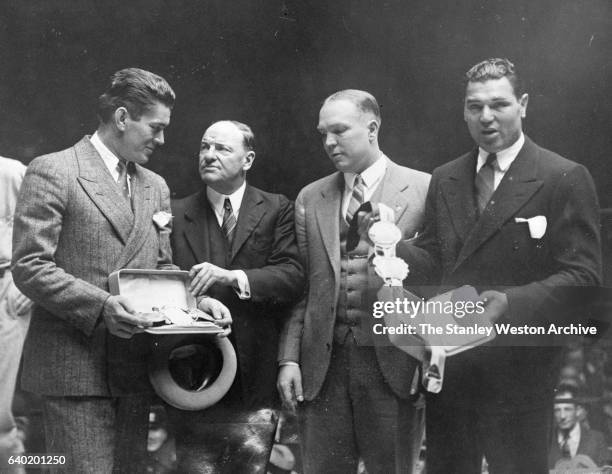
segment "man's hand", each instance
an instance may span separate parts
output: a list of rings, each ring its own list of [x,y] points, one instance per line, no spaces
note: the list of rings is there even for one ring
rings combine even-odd
[[[277,387],[283,404],[286,409],[295,414],[297,402],[303,402],[304,399],[303,394],[301,372],[299,366],[290,364],[292,365],[284,365],[280,367],[277,382]]]
[[[232,317],[228,308],[216,298],[204,297],[198,303],[198,309],[211,315],[215,323],[225,330],[217,335],[220,337],[227,337],[231,332]]]
[[[194,296],[203,295],[212,285],[216,283],[228,286],[233,286],[237,285],[235,274],[229,270],[221,268],[208,262],[205,262],[194,265],[189,272],[189,277],[191,278],[191,282],[189,286],[189,290]]]
[[[136,312],[132,305],[126,297],[118,295],[110,295],[105,302],[102,313],[106,326],[110,333],[118,337],[126,339],[130,339],[134,334],[143,332],[145,328],[151,327],[154,322],[141,313]]]
[[[506,294],[502,292],[491,290],[486,290],[479,295],[484,303],[485,311],[483,315],[489,318],[492,323],[497,321],[504,313],[506,313],[509,307]]]

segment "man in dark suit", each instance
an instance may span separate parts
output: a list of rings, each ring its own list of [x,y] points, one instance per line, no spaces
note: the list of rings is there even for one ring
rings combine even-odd
[[[526,116],[528,96],[523,90],[513,64],[505,59],[490,59],[475,65],[468,73],[463,117],[478,148],[434,170],[427,198],[425,228],[415,245],[405,242],[398,244],[398,255],[406,260],[413,270],[430,271],[436,282],[449,287],[474,284],[485,304],[485,314],[493,321],[515,325],[545,326],[553,321],[563,324],[562,316],[570,306],[575,288],[600,283],[601,263],[597,197],[592,179],[584,167],[540,147],[522,133],[522,119]],[[480,473],[483,453],[493,473],[547,472],[547,454],[551,420],[550,411],[558,350],[551,346],[550,338],[532,340],[526,336],[498,336],[491,345],[475,348],[447,359],[443,388],[440,394],[429,394],[427,401],[427,468],[430,473]]]
[[[66,472],[138,472],[144,467],[151,388],[147,375],[148,341],[142,331],[152,323],[143,315],[136,312],[126,297],[110,295],[107,281],[109,273],[122,268],[172,268],[168,226],[170,206],[168,186],[160,176],[143,168],[156,148],[164,144],[164,129],[168,126],[175,97],[174,92],[163,78],[147,71],[131,68],[116,72],[98,103],[99,127],[92,137],[86,136],[69,149],[37,158],[29,165],[20,193],[15,214],[13,242],[13,276],[17,287],[35,303],[29,333],[25,344],[22,388],[43,395],[43,411],[47,452],[66,456]]]
[[[583,402],[577,396],[577,390],[573,387],[568,385],[559,387],[556,392],[554,403],[555,430],[551,440],[549,456],[549,468],[554,469],[559,460],[570,461],[581,455],[587,457],[586,462],[591,461],[592,465],[587,467],[603,466],[609,459],[604,437],[601,432],[591,429],[579,420],[579,407],[584,411]]]
[[[364,231],[368,225],[357,225],[363,215],[357,211],[362,203],[384,204],[394,211],[394,221],[406,239],[421,230],[425,195],[430,178],[428,174],[397,165],[384,155],[379,147],[378,136],[381,120],[377,101],[370,93],[357,90],[344,90],[327,97],[320,111],[318,127],[326,152],[338,171],[307,186],[301,191],[296,202],[296,231],[301,256],[308,270],[309,289],[305,298],[294,310],[283,331],[279,356],[280,369],[278,381],[279,389],[286,404],[292,407],[303,401],[300,418],[304,468],[305,473],[347,473],[356,471],[359,457],[364,460],[367,471],[372,474],[394,472],[397,466],[401,472],[411,472],[416,460],[422,433],[422,410],[416,409],[411,391],[416,361],[394,347],[375,345],[372,330],[372,305],[383,282],[373,271],[369,262],[373,247]],[[357,229],[363,229],[349,246],[350,235]]]
[[[200,470],[208,472],[255,472],[254,465],[244,465],[244,456],[240,453],[256,445],[250,464],[264,452],[264,468],[270,452],[276,416],[270,410],[278,405],[275,387],[279,326],[288,313],[289,307],[302,295],[304,283],[303,268],[299,261],[295,238],[292,203],[282,195],[264,192],[248,184],[245,176],[255,160],[254,135],[247,125],[233,121],[221,121],[213,124],[205,131],[200,146],[199,171],[204,185],[199,192],[173,203],[174,229],[171,238],[174,260],[182,269],[189,270],[192,278],[190,289],[194,294],[212,296],[225,304],[231,311],[233,323],[230,338],[237,352],[238,372],[231,389],[218,404],[198,414],[170,410],[176,429],[180,461],[185,469],[192,469],[185,456],[196,457]],[[272,423],[271,431],[258,433],[257,424]]]

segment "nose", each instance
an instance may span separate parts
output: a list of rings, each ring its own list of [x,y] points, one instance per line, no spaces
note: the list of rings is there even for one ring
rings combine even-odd
[[[490,123],[494,118],[493,112],[489,106],[485,105],[482,109],[480,117],[480,121],[484,123]]]
[[[328,148],[332,147],[337,143],[334,134],[331,134],[329,133],[325,135],[324,140],[324,146]]]
[[[154,141],[155,139],[156,144],[161,146],[162,145],[165,143],[163,130],[160,130],[156,135]]]

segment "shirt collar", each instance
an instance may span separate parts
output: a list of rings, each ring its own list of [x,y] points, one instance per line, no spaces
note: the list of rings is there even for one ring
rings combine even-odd
[[[576,422],[573,428],[569,431],[568,438],[569,441],[574,441],[578,442],[580,439],[581,434],[581,430],[580,423]],[[563,435],[560,429],[558,432],[558,439],[559,443],[563,443]]]
[[[497,169],[502,172],[505,173],[508,169],[520,151],[524,144],[525,140],[524,134],[522,132],[516,142],[509,147],[496,153],[497,157]],[[490,153],[479,147],[479,150],[477,166],[477,173],[486,161],[487,158]]]
[[[226,198],[229,198],[231,203],[233,212],[235,216],[238,216],[239,211],[244,195],[246,188],[246,181],[244,181],[240,187],[230,195],[225,195],[218,192],[209,186],[206,187],[206,194],[209,202],[218,215],[223,215],[224,211],[224,202]]]
[[[384,176],[386,169],[386,161],[382,152],[378,159],[361,173],[360,174],[366,188],[369,189],[376,185]],[[343,173],[346,188],[350,190],[354,187],[354,182],[357,175],[356,173],[348,172]]]
[[[101,140],[96,130],[89,140],[101,157],[106,166],[114,177],[117,173],[117,166],[119,159],[115,154],[111,152],[108,148]]]

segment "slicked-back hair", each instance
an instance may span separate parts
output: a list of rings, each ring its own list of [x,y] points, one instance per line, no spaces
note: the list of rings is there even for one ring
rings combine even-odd
[[[335,93],[326,98],[323,104],[333,101],[340,100],[346,100],[351,102],[359,108],[364,113],[371,113],[377,119],[379,126],[381,123],[381,116],[379,104],[373,95],[365,91],[353,89],[345,89],[347,90],[342,90]]]
[[[98,98],[98,117],[103,124],[110,121],[116,109],[124,106],[134,120],[138,120],[145,111],[159,102],[172,109],[175,101],[175,93],[165,79],[151,72],[137,68],[128,68],[117,71],[111,76],[109,85],[105,92]]]
[[[466,74],[466,87],[469,82],[483,82],[494,79],[499,79],[506,77],[513,88],[514,94],[518,99],[524,93],[522,81],[515,68],[514,64],[505,58],[491,58],[480,62],[469,69]]]
[[[255,151],[255,139],[254,134],[249,126],[243,123],[233,120],[226,120],[235,125],[239,129],[243,136],[243,145],[247,151]]]

